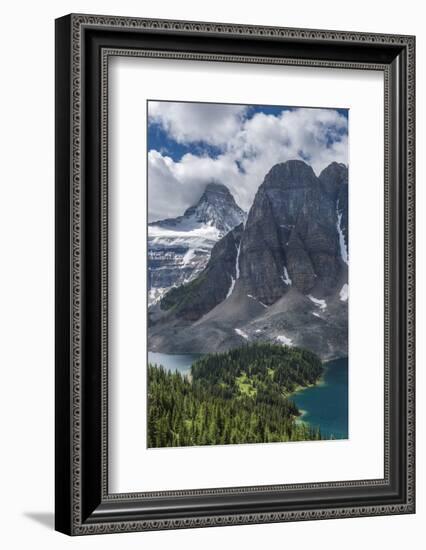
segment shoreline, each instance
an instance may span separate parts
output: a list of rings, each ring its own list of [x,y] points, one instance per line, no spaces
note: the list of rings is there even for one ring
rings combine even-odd
[[[318,417],[317,403],[318,399],[324,401],[323,392],[307,394],[306,398],[302,396],[302,392],[315,387],[322,388],[334,383],[334,378],[330,381],[326,378],[330,371],[334,371],[340,364],[335,364],[338,360],[335,359],[326,361],[322,364],[323,368],[321,373],[317,380],[313,383],[305,385],[296,385],[291,392],[281,391],[283,398],[293,402],[298,411],[298,415],[292,415],[294,423],[299,425],[304,424],[305,426],[314,430],[321,429],[322,433],[322,438],[326,440],[333,439],[345,439],[349,436],[344,436],[345,428],[341,434],[339,428],[334,426],[331,430],[326,421],[326,426],[322,426],[322,421],[318,422],[317,415]],[[179,373],[184,378],[192,385],[191,367],[188,365],[184,372],[178,368],[171,369],[157,363],[157,366],[161,366],[166,370]],[[338,435],[334,432],[337,428]],[[300,401],[300,406],[297,402]],[[301,408],[305,405],[305,408]],[[345,357],[344,359],[349,360]]]
[[[287,395],[286,394],[286,398],[289,399],[294,395],[310,388],[326,386],[325,376],[327,372],[329,367],[326,366],[326,364],[323,364],[323,371],[317,382],[313,384],[309,384],[306,386],[297,386],[295,390]],[[309,414],[309,410],[299,409],[296,403],[295,404],[300,414],[296,416],[294,416],[294,420],[296,424],[304,424],[310,428],[315,429],[315,427],[308,421],[302,419]]]
[[[325,376],[329,368],[325,366],[323,372],[320,377],[319,377],[317,382],[303,386],[298,385],[293,391],[287,394],[284,394],[287,399],[292,398],[290,397],[294,395],[310,388],[317,387],[321,387],[326,385]]]
[[[317,387],[321,387],[326,385],[325,377],[329,369],[329,364],[335,361],[342,359],[348,359],[348,356],[344,356],[332,359],[329,359],[323,363],[323,372],[319,378],[318,381],[313,384],[309,384],[306,386],[302,386],[298,385],[293,391],[287,394],[284,394],[286,398],[290,398],[294,395],[310,388]]]

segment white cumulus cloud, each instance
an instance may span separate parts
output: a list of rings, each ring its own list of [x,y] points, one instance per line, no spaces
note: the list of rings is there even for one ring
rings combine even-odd
[[[247,109],[245,106],[201,103],[167,102],[150,101],[148,105],[148,111],[149,123],[159,123],[176,142],[187,144],[193,142],[203,141],[211,145],[224,146],[234,136],[241,126],[243,116]]]
[[[278,115],[257,112],[250,118],[245,117],[246,107],[228,105],[149,102],[149,119],[161,125],[175,141],[188,144],[201,141],[220,148],[221,153],[217,156],[186,154],[178,161],[152,149],[148,155],[149,221],[182,214],[184,210],[199,199],[208,181],[218,181],[228,186],[240,206],[247,211],[250,207],[256,191],[273,165],[293,159],[300,159],[310,164],[317,175],[332,162],[348,163],[347,119],[335,109],[318,109],[300,108],[289,111],[283,111]]]

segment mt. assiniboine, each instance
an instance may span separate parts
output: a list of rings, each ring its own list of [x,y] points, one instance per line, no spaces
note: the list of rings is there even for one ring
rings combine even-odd
[[[348,170],[344,164],[332,163],[317,177],[310,166],[303,161],[293,160],[273,166],[258,189],[246,220],[244,213],[236,204],[228,189],[224,185],[210,184],[197,205],[188,209],[180,218],[150,224],[149,241],[149,257],[151,284],[157,255],[160,262],[168,263],[160,248],[168,241],[170,250],[182,247],[181,256],[192,260],[175,267],[176,278],[170,277],[164,287],[171,288],[149,310],[149,350],[170,353],[215,352],[233,348],[250,341],[268,341],[307,348],[326,359],[347,355],[348,299]],[[203,232],[208,245],[187,247],[189,238],[200,239]],[[156,281],[160,278],[163,270],[157,270]],[[210,192],[215,198],[209,201]]]
[[[227,187],[211,181],[206,187],[198,202],[186,210],[182,216],[176,218],[163,220],[151,223],[148,227],[148,258],[149,262],[148,277],[148,300],[149,306],[157,302],[169,289],[191,281],[206,267],[212,249],[216,242],[236,226],[246,219],[246,214],[239,208]]]

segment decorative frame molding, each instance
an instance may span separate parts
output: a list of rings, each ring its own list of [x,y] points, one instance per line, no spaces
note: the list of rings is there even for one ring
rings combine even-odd
[[[329,31],[84,15],[70,15],[56,21],[56,225],[57,242],[56,279],[56,343],[56,529],[74,535],[224,525],[414,513],[414,383],[414,264],[415,78],[415,37]],[[253,63],[264,63],[383,71],[385,79],[385,285],[385,474],[383,480],[374,480],[148,493],[108,494],[107,444],[108,364],[107,340],[108,302],[108,167],[107,135],[108,113],[108,58],[115,55]],[[188,512],[173,511],[173,498],[188,498]],[[322,491],[326,496],[337,495],[328,505],[309,497]],[[216,512],[203,512],[204,502],[215,498]],[[153,512],[148,504],[159,500],[166,501],[161,512]],[[358,495],[350,506],[341,503],[351,494]],[[305,507],[290,505],[296,494]],[[399,425],[395,413],[397,408],[405,413]],[[254,494],[260,502],[254,504],[246,498]],[[366,488],[369,495],[377,494],[370,502],[363,492]],[[160,37],[166,44],[156,49]],[[213,39],[207,47],[200,40]],[[89,202],[99,205],[92,211]],[[228,47],[226,37],[233,43]]]

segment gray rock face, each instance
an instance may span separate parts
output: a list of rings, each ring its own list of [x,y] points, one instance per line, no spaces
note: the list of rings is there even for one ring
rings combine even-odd
[[[333,162],[321,172],[319,179],[325,193],[327,193],[336,204],[336,209],[341,215],[341,226],[347,246],[349,242],[348,225],[348,169],[344,164]]]
[[[232,229],[246,219],[245,214],[236,203],[232,195],[226,186],[218,183],[209,183],[198,202],[186,210],[184,214],[176,218],[161,220],[148,225],[148,305],[152,306],[171,288],[188,283],[199,275],[207,265],[212,249],[217,242]]]
[[[270,306],[294,286],[305,295],[317,288],[323,296],[332,293],[340,277],[341,263],[337,226],[336,199],[323,190],[325,186],[331,187],[330,179],[325,173],[323,187],[311,168],[303,162],[294,160],[274,166],[266,176],[257,193],[248,217],[246,228],[242,241],[241,258],[241,277],[240,282],[248,292]],[[336,193],[341,189],[338,183]]]
[[[209,264],[191,283],[168,292],[150,319],[149,349],[166,352],[213,352],[238,346],[247,341],[272,341],[308,348],[325,358],[347,355],[348,283],[348,177],[346,166],[334,162],[317,177],[309,165],[297,160],[275,165],[265,177],[256,194],[245,225],[235,229],[214,246]]]
[[[187,284],[171,289],[161,301],[162,310],[171,310],[174,316],[185,320],[196,321],[225,299],[232,289],[236,276],[236,260],[243,230],[243,223],[227,233],[213,248],[210,259],[202,274]]]

